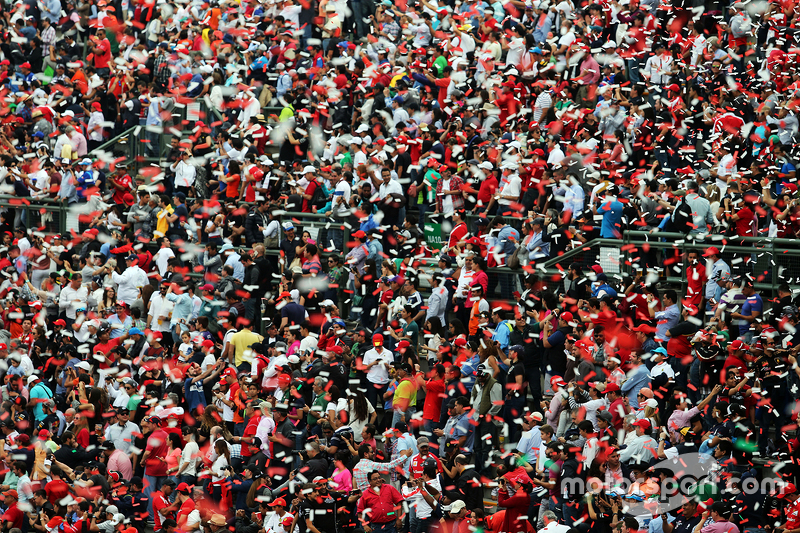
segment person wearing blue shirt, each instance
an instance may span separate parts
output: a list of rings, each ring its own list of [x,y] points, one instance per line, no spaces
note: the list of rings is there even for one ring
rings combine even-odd
[[[522,454],[527,462],[532,465],[536,465],[543,445],[543,441],[541,431],[538,425],[542,421],[542,417],[541,413],[533,413],[522,417],[522,426],[523,432],[521,437],[516,446],[516,450]]]
[[[752,338],[751,324],[762,315],[763,309],[763,302],[761,296],[755,292],[752,280],[746,280],[742,288],[742,292],[746,299],[742,307],[741,312],[732,313],[730,318],[739,319],[739,334],[740,338],[744,337],[744,342],[748,344],[751,342]]]
[[[462,383],[468,393],[471,393],[473,387],[476,379],[475,373],[480,362],[480,357],[477,351],[477,342],[470,340],[464,348],[467,358],[465,362],[461,365]]]
[[[173,342],[177,344],[181,343],[180,336],[176,331],[176,326],[180,325],[181,331],[188,331],[188,322],[190,318],[192,310],[192,300],[184,284],[180,282],[182,293],[176,295],[173,291],[174,284],[171,284],[165,297],[168,301],[173,302],[174,306],[170,323],[172,334]]]
[[[648,386],[650,382],[650,376],[647,367],[642,360],[642,356],[639,352],[631,355],[630,363],[631,367],[627,374],[627,379],[621,387],[621,393],[627,396],[632,409],[638,409],[639,405],[638,400],[638,394],[641,389]]]
[[[450,416],[447,420],[443,430],[435,429],[434,432],[440,439],[440,450],[445,450],[447,442],[458,441],[458,449],[463,453],[468,453],[472,450],[474,437],[473,428],[468,415],[465,411],[469,405],[469,401],[467,397],[464,396],[449,400],[448,409]]]
[[[593,207],[594,213],[602,215],[601,238],[615,239],[620,236],[621,228],[621,223],[623,208],[623,204],[616,199],[616,187],[612,186],[606,189],[606,195],[600,203],[600,207]]]
[[[501,310],[497,310],[493,312],[493,318],[496,324],[492,340],[498,342],[502,351],[507,354],[510,337],[510,333],[515,329],[515,320],[504,320],[504,312]]]
[[[657,342],[665,342],[669,340],[665,333],[670,329],[676,326],[680,318],[680,313],[677,303],[678,299],[676,291],[670,289],[665,291],[662,299],[664,310],[659,312],[655,312],[655,308],[652,304],[652,295],[648,294],[647,298],[649,311],[651,317],[656,318],[657,322],[655,338]]]

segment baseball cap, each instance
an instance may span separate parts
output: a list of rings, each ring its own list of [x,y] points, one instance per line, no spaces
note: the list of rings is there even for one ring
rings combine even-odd
[[[720,255],[720,251],[717,247],[711,246],[713,247],[709,247],[703,254],[703,257],[709,257],[713,255]]]
[[[456,500],[456,501],[452,503],[450,511],[452,513],[457,513],[464,509],[467,505],[461,500]]]
[[[743,341],[736,339],[738,340],[734,340],[728,347],[728,350],[731,351],[744,350],[748,350],[750,346],[746,345]]]
[[[651,426],[649,420],[643,418],[638,420],[631,425],[633,426],[640,427],[644,430],[649,430]]]
[[[797,487],[792,483],[787,483],[781,490],[777,497],[782,499],[791,494],[797,493]],[[8,491],[11,492],[16,492],[14,491]]]
[[[208,283],[207,283],[200,287],[201,292],[202,291],[214,291],[214,287],[212,284]]]
[[[644,387],[639,390],[640,394],[645,397],[649,399],[653,399],[654,398],[654,394],[652,390],[648,387]]]
[[[607,384],[605,389],[604,394],[608,394],[610,392],[620,392],[620,388],[617,384],[612,382]]]
[[[188,493],[192,492],[188,484],[184,482],[183,482],[179,484],[178,484],[176,488],[177,491],[183,493]]]
[[[269,504],[270,507],[280,506],[285,507],[288,507],[284,498],[278,498]]]
[[[375,334],[372,339],[373,345],[374,346],[382,346],[384,342],[384,337],[380,334]]]
[[[577,324],[574,320],[574,316],[570,311],[569,313],[568,311],[561,314],[561,317],[569,326],[573,327],[577,326]]]

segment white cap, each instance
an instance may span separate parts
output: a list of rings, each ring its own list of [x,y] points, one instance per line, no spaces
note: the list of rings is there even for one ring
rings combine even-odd
[[[461,500],[456,500],[456,501],[452,503],[450,511],[452,513],[458,513],[466,507],[466,504]]]
[[[369,131],[369,127],[365,124],[362,124],[357,128],[356,133],[360,133],[367,132]]]
[[[34,382],[40,379],[39,378],[37,375],[32,375],[28,377],[27,381],[27,385],[29,386]]]
[[[603,44],[602,48],[605,49],[612,48],[616,48],[617,46],[615,42],[616,41],[610,40]]]
[[[285,70],[286,67],[285,66],[283,63],[278,63],[275,68],[280,71],[281,70]]]
[[[77,368],[82,369],[87,371],[91,371],[91,367],[89,363],[85,361],[81,361],[74,366]]]
[[[199,67],[199,71],[203,73],[212,73],[214,69],[213,70],[213,66],[209,65],[202,65]]]
[[[481,162],[478,166],[478,168],[487,170],[491,170],[494,168],[492,163],[488,161],[483,161],[485,162]]]
[[[305,166],[302,173],[305,174],[312,173],[316,173],[317,171],[317,169],[312,165],[308,165],[306,166]]]

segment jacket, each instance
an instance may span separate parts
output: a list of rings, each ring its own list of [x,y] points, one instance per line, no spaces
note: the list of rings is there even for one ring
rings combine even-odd
[[[269,220],[267,214],[260,212],[257,206],[249,212],[245,222],[245,237],[248,248],[253,246],[253,245],[264,241],[264,234],[257,228],[261,226],[265,228],[269,225]]]
[[[470,468],[464,470],[457,480],[454,490],[446,490],[445,494],[451,501],[460,500],[464,501],[467,509],[477,509],[483,507],[483,487],[481,482],[474,469]]]

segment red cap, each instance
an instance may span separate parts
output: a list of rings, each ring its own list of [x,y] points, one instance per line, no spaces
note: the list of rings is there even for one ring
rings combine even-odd
[[[279,299],[287,298],[291,297],[291,296],[290,292],[286,291],[284,291],[279,295]]]
[[[212,340],[206,339],[201,344],[202,347],[205,347],[210,348],[214,346],[214,344]]]
[[[562,387],[566,386],[567,384],[561,376],[553,376],[555,377],[551,378],[550,383],[551,387],[561,386]]]
[[[602,267],[599,265],[596,264],[591,267],[591,268],[595,273],[596,274],[600,274],[604,272]]]
[[[366,234],[364,231],[360,230],[356,232],[353,235],[354,238],[359,238],[361,239],[366,238]]]
[[[611,382],[607,384],[605,389],[604,394],[607,394],[611,392],[620,392],[620,387],[615,383]]]
[[[184,482],[181,482],[176,488],[177,491],[186,493],[190,492],[190,488],[188,484]]]
[[[693,304],[684,304],[684,308],[688,310],[689,314],[693,316],[698,314],[699,312],[698,307]]]
[[[720,251],[717,247],[711,246],[713,247],[710,247],[704,252],[703,257],[709,257],[713,255],[720,255]]]
[[[638,420],[631,425],[633,426],[640,427],[644,430],[649,430],[651,426],[649,420],[643,418]]]
[[[454,340],[454,343],[456,346],[463,347],[467,345],[467,341],[466,339],[462,337],[459,337]]]
[[[65,327],[66,325],[65,321],[63,319],[59,319],[54,322],[54,326],[60,326]]]
[[[152,339],[160,341],[163,337],[162,333],[158,331],[153,331],[151,334]]]
[[[573,322],[574,322],[574,315],[570,312],[563,312],[560,316],[561,319],[568,323]]]
[[[18,493],[17,491],[12,489],[13,490],[9,490],[2,493],[4,497],[5,496],[10,496],[18,500],[19,498]]]
[[[532,151],[533,154],[539,156],[539,157],[543,157],[545,155],[543,150],[540,148],[538,148]]]
[[[373,345],[374,346],[382,346],[384,342],[384,337],[380,334],[375,334],[372,339]]]
[[[680,88],[677,84],[673,83],[667,87],[667,90],[673,92],[680,92]]]
[[[401,340],[396,346],[397,350],[403,350],[409,347],[410,345],[409,341],[405,340]]]
[[[223,378],[224,377],[228,377],[229,376],[235,378],[236,378],[236,372],[233,368],[229,367],[222,373]]]
[[[277,498],[277,499],[270,503],[269,505],[270,507],[281,506],[285,508],[287,506],[286,502],[284,498]]]
[[[208,283],[207,283],[200,287],[201,292],[202,291],[214,291],[214,287],[212,284]]]
[[[334,353],[338,355],[342,355],[343,354],[343,350],[342,346],[336,345],[332,346],[328,351]]]
[[[788,495],[790,494],[794,494],[798,491],[795,485],[791,483],[787,483],[783,488],[777,496],[779,498],[784,498]]]
[[[742,341],[737,339],[730,343],[729,347],[728,345],[728,350],[730,351],[745,350],[749,349],[749,346],[747,345]]]
[[[26,62],[22,64],[21,63],[20,68],[25,68],[30,69],[32,68],[30,63],[28,62]]]

